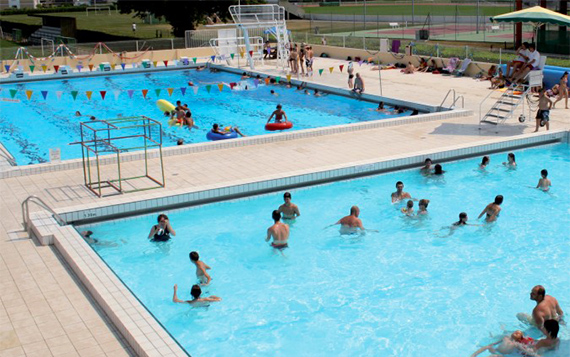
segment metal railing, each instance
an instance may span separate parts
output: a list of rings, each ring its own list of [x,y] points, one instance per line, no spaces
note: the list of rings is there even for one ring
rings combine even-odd
[[[21,205],[22,214],[23,220],[23,224],[24,228],[29,235],[31,234],[30,230],[29,221],[30,217],[29,216],[29,203],[35,203],[35,204],[51,213],[56,220],[58,224],[63,225],[67,224],[65,220],[59,215],[40,198],[34,195],[31,195],[24,200]]]
[[[17,163],[15,158],[0,142],[0,157],[4,159],[13,166],[17,166]]]

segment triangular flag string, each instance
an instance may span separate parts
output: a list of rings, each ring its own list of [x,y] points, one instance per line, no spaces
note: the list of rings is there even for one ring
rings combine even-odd
[[[322,76],[322,74],[324,70],[323,69],[319,69],[318,71],[320,76],[321,74]]]
[[[342,73],[344,66],[344,65],[339,65],[339,68]]]
[[[48,93],[48,91],[41,91],[41,93],[43,97],[44,100],[46,100]]]
[[[223,89],[224,85],[223,83],[219,83],[218,86],[220,93]]]
[[[60,100],[63,93],[63,91],[56,91],[56,95],[58,100]]]
[[[10,95],[12,99],[14,98],[18,90],[14,89],[10,89]]]
[[[192,86],[194,94],[196,95],[198,92],[199,88],[198,86],[194,86],[193,88]],[[186,89],[185,87],[184,89]]]
[[[91,100],[91,97],[93,92],[91,91],[86,91],[86,95],[89,100]]]
[[[195,57],[193,58],[192,59],[194,64],[196,64],[197,58]]]
[[[29,67],[31,72],[33,73],[35,68],[35,65],[30,65]]]
[[[33,93],[33,91],[31,90],[26,90],[25,92],[28,100],[30,100]]]
[[[156,69],[158,62],[157,61],[153,61],[153,64]]]
[[[334,69],[334,67],[330,67],[329,69],[330,73],[332,73]]]
[[[113,91],[115,100],[118,100],[119,96],[120,96],[121,92],[120,90],[115,90]]]
[[[71,94],[74,100],[76,100],[77,94],[78,96],[78,91],[71,91]]]
[[[168,65],[169,60],[168,62],[168,60],[164,60],[163,62],[166,68]]]
[[[147,89],[143,89],[142,92],[144,98],[146,99],[146,98],[148,91]]]
[[[92,71],[92,70],[94,66],[93,64],[89,64],[88,66],[90,71]]]
[[[156,90],[155,88],[155,93],[157,97],[159,97],[162,90],[158,88]]]
[[[128,90],[127,92],[130,99],[132,99],[133,93],[134,95],[134,90]]]
[[[169,95],[169,97],[172,96],[172,95],[174,88],[167,88],[167,91]]]
[[[183,96],[185,96],[185,95],[187,88],[185,87],[181,87],[180,89]]]
[[[106,95],[107,91],[100,91],[100,93],[102,100],[104,100]]]
[[[206,85],[206,89],[208,93],[210,93],[211,87],[211,85]]]

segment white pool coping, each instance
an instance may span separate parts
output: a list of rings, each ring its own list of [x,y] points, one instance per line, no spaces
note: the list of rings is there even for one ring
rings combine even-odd
[[[560,130],[538,134],[527,134],[508,139],[500,138],[491,139],[474,145],[468,144],[446,147],[442,150],[419,151],[409,155],[398,155],[379,160],[371,160],[354,162],[348,165],[336,165],[317,171],[307,170],[284,177],[274,175],[261,178],[255,181],[237,181],[227,185],[214,184],[197,189],[187,188],[167,193],[158,192],[141,199],[135,196],[126,196],[107,202],[61,208],[55,211],[69,224],[65,226],[58,225],[53,217],[46,210],[32,213],[30,224],[32,231],[41,244],[55,246],[134,350],[141,356],[184,356],[189,355],[180,346],[85,241],[71,224],[78,224],[172,209],[303,186],[311,185],[421,166],[427,156],[438,162],[455,160],[502,151],[521,149],[526,147],[559,142],[569,142],[570,131]]]

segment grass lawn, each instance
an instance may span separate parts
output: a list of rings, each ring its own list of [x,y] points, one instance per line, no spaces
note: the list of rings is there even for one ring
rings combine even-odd
[[[162,36],[165,38],[173,37],[171,33],[171,26],[165,23],[157,24],[144,24],[142,20],[129,14],[118,14],[112,10],[111,15],[106,12],[101,12],[97,14],[90,12],[88,17],[85,12],[53,13],[48,15],[53,16],[75,17],[77,20],[77,30],[84,30],[97,31],[119,36],[126,36],[144,39],[155,38],[156,30],[162,31]],[[41,25],[41,18],[24,15],[10,15],[8,16],[3,16],[3,20],[6,21],[21,23],[32,25]],[[133,22],[137,24],[137,30],[134,34],[131,27]]]
[[[2,48],[15,47],[19,47],[20,45],[16,43],[9,41],[1,39],[0,40],[0,49]]]
[[[326,6],[324,7],[305,7],[303,8],[307,14],[311,13],[316,14],[331,14],[364,15],[364,6]],[[366,15],[393,15],[397,16],[408,15],[412,15],[412,9],[411,5],[370,5],[366,7]],[[438,6],[431,4],[416,4],[414,7],[414,15],[421,16],[427,16],[430,12],[432,16],[454,16],[456,11],[456,6],[453,4],[442,6]],[[479,11],[479,15],[490,16],[494,16],[512,11],[509,6],[504,7],[488,6],[480,6]],[[477,15],[477,7],[472,5],[458,5],[457,7],[459,16],[473,16]]]

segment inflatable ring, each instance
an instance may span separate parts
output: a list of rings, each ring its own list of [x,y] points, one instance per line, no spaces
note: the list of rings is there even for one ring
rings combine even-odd
[[[236,133],[233,129],[231,131],[225,134],[220,134],[210,131],[209,130],[205,137],[209,140],[214,141],[230,139],[237,138],[238,136],[237,131]]]
[[[170,113],[177,108],[171,103],[165,100],[161,99],[156,102],[157,107],[164,113],[166,112]]]
[[[288,121],[284,122],[279,122],[267,123],[265,126],[265,130],[272,131],[276,131],[289,129],[293,127],[293,126],[292,122]]]

